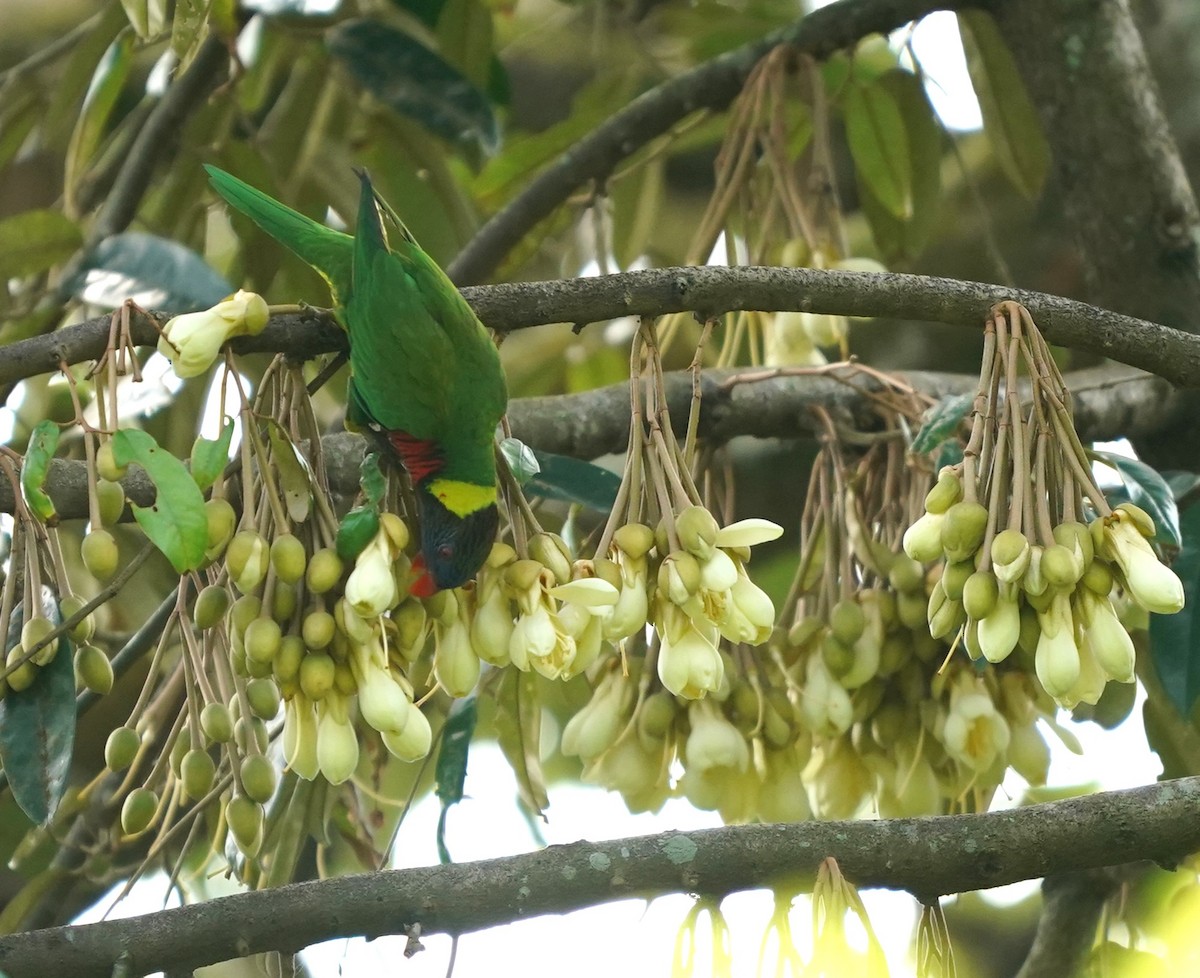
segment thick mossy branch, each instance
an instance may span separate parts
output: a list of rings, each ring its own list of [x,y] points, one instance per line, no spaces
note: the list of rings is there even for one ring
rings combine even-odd
[[[130,974],[198,967],[264,950],[290,952],[327,939],[404,933],[419,924],[420,933],[465,933],[547,913],[564,913],[622,898],[644,898],[679,892],[719,896],[745,889],[782,886],[809,887],[822,860],[834,856],[845,876],[858,886],[907,890],[927,903],[943,895],[1148,859],[1170,866],[1200,847],[1200,778],[1193,778],[988,814],[898,819],[739,826],[594,843],[582,842],[502,859],[344,877],[237,895],[139,917],[0,937],[0,968],[16,978],[47,974],[108,978],[119,955],[131,955]]]
[[[816,417],[810,409],[821,405],[847,427],[870,431],[877,422],[866,395],[879,385],[868,377],[840,367],[835,375],[790,374],[743,368],[704,371],[698,434],[711,444],[722,444],[737,436],[792,438],[817,435]],[[515,399],[509,403],[509,419],[514,437],[540,450],[587,459],[626,451],[631,417],[628,384],[616,384],[583,393]],[[1176,419],[1180,398],[1167,381],[1127,368],[1115,366],[1078,371],[1069,375],[1078,431],[1088,441],[1134,436],[1159,429]],[[357,494],[365,439],[351,433],[335,433],[322,440],[326,469],[334,495],[348,499]],[[88,483],[84,461],[54,459],[45,486],[63,519],[88,517]],[[976,376],[910,371],[903,378],[921,391],[934,397],[975,391]],[[666,374],[666,401],[682,439],[692,396],[692,377],[689,371]],[[122,482],[129,500],[148,506],[154,499],[153,485],[142,470],[135,467]],[[0,512],[13,512],[12,485],[0,478]]]
[[[551,323],[585,324],[627,316],[657,316],[688,311],[707,318],[728,311],[798,311],[943,323],[980,331],[993,304],[1015,299],[1027,307],[1049,342],[1111,358],[1156,374],[1181,386],[1200,387],[1200,337],[1060,297],[1002,286],[917,275],[767,267],[676,267],[587,278],[511,284],[464,289],[464,294],[485,324],[501,333]],[[0,362],[0,387],[55,369],[60,362],[79,363],[101,356],[109,335],[110,317],[105,316],[6,346]],[[345,348],[345,336],[326,314],[312,310],[274,317],[262,334],[234,342],[238,352],[284,352],[301,359]],[[156,345],[159,332],[142,317],[135,317],[131,336],[138,345]]]

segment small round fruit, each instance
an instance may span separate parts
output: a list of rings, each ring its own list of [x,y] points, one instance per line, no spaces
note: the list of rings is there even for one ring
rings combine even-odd
[[[111,533],[103,529],[93,529],[83,539],[81,546],[81,558],[88,571],[100,581],[108,581],[116,571],[119,560],[119,552],[117,544]]]
[[[139,787],[130,792],[123,804],[121,814],[121,823],[123,831],[128,835],[136,835],[146,830],[153,819],[158,806],[158,796],[153,790],[143,787]]]
[[[300,687],[305,696],[314,702],[323,699],[334,686],[336,668],[332,657],[324,653],[315,653],[306,656],[301,663],[299,673]]]
[[[116,772],[124,770],[133,762],[140,747],[140,737],[134,728],[127,726],[120,726],[111,731],[106,741],[104,754],[106,764],[110,770]]]
[[[106,695],[111,691],[114,681],[114,672],[108,656],[97,646],[90,644],[85,644],[78,647],[75,655],[74,666],[77,687],[87,689],[99,695]]]
[[[306,616],[302,624],[301,633],[303,641],[306,647],[315,651],[319,651],[327,647],[332,640],[336,629],[336,623],[333,615],[325,611],[313,611]]]
[[[274,793],[277,779],[275,768],[268,758],[261,754],[251,754],[242,760],[240,770],[241,783],[246,796],[256,802],[264,804],[270,800]]]

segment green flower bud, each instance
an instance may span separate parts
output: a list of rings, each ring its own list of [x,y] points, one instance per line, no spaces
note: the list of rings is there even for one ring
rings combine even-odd
[[[98,581],[108,581],[116,571],[119,560],[119,549],[111,533],[102,529],[93,529],[83,537],[81,545],[81,559],[87,569]]]
[[[951,636],[966,622],[966,613],[959,601],[949,598],[939,584],[931,595],[927,613],[930,635],[939,639]]]
[[[204,797],[212,788],[215,776],[215,763],[207,751],[197,748],[188,751],[183,757],[180,767],[180,779],[185,795],[191,799],[197,801]]]
[[[834,678],[839,680],[848,675],[855,665],[855,650],[850,646],[840,641],[830,633],[822,639],[821,652],[824,663]]]
[[[37,668],[31,660],[27,660],[7,675],[8,690],[18,693],[28,689],[37,676]],[[9,650],[6,659],[6,666],[11,669],[25,654],[24,646],[20,642]]]
[[[95,619],[93,614],[89,614],[68,631],[72,640],[81,643],[91,641],[95,631]],[[60,611],[64,620],[71,618],[87,604],[87,600],[78,595],[68,592],[60,599]]]
[[[121,824],[123,832],[129,836],[138,835],[149,827],[156,813],[159,799],[155,792],[145,787],[139,787],[131,791],[124,800],[121,813]]]
[[[963,489],[961,480],[952,467],[947,466],[942,468],[938,475],[936,484],[927,494],[924,507],[926,512],[932,514],[944,514],[953,505],[959,502],[962,498]]]
[[[1013,583],[1021,579],[1029,565],[1031,550],[1029,542],[1023,533],[1014,529],[1007,529],[998,533],[993,540],[991,550],[991,557],[994,571],[998,580],[1003,583]]]
[[[889,582],[896,592],[903,594],[909,592],[923,591],[924,583],[924,572],[919,563],[906,555],[898,555],[893,562],[888,574]]]
[[[1042,575],[1049,587],[1067,590],[1073,589],[1083,572],[1083,561],[1064,546],[1057,544],[1046,547],[1042,554],[1040,567]]]
[[[106,764],[111,771],[118,772],[130,766],[135,758],[141,743],[140,737],[134,728],[127,726],[121,726],[111,731],[106,741],[104,754]]]
[[[333,689],[335,681],[335,663],[327,653],[309,653],[300,664],[299,677],[301,690],[308,699],[315,702],[321,700]]]
[[[975,571],[974,561],[969,560],[946,564],[941,579],[943,589],[951,600],[961,601],[966,584]]]
[[[270,618],[258,617],[246,627],[244,638],[245,651],[248,659],[262,663],[270,663],[278,652],[282,639],[282,635],[279,623]]]
[[[305,546],[295,535],[288,533],[277,536],[272,542],[270,548],[270,560],[278,579],[289,584],[294,584],[300,581],[305,575],[307,567],[307,552]]]
[[[269,562],[269,549],[263,537],[255,531],[245,530],[236,534],[229,543],[225,553],[225,560],[230,579],[242,594],[247,594],[258,588],[266,574]]]
[[[615,530],[613,537],[613,543],[622,551],[635,560],[644,557],[654,545],[655,541],[654,531],[646,525],[634,523],[622,525]]]
[[[274,719],[278,712],[281,700],[279,689],[275,682],[269,678],[253,679],[246,687],[246,694],[251,710],[260,718],[268,721]]]
[[[802,648],[819,635],[825,627],[824,623],[813,615],[806,615],[790,627],[787,638],[788,644],[793,647]],[[923,619],[924,599],[922,599],[922,623]]]
[[[209,741],[215,743],[227,743],[233,738],[233,720],[229,709],[225,704],[212,702],[205,705],[201,712],[200,719],[201,730]]]
[[[21,644],[25,649],[29,649],[46,639],[56,627],[54,623],[44,616],[36,616],[24,620],[21,631]],[[31,661],[35,666],[43,666],[52,661],[59,644],[57,640],[46,645],[35,655]]]
[[[995,608],[998,595],[998,586],[996,578],[993,574],[985,571],[977,571],[968,578],[964,586],[961,600],[968,616],[977,620],[985,619]]]
[[[1085,587],[1098,595],[1105,597],[1111,594],[1115,581],[1111,568],[1104,560],[1093,560],[1081,579],[1081,584]]]
[[[205,587],[197,597],[193,612],[193,621],[199,630],[206,630],[213,627],[224,619],[230,607],[231,601],[228,590],[224,586],[213,584]]]
[[[207,528],[207,537],[205,556],[210,561],[218,559],[225,551],[233,536],[237,523],[237,515],[232,506],[226,499],[217,497],[205,502],[205,512]]]
[[[264,815],[262,806],[246,796],[236,795],[228,801],[225,811],[226,821],[240,850],[248,856],[256,855],[262,840]]]
[[[107,480],[100,478],[96,485],[96,494],[101,523],[105,526],[110,526],[119,523],[125,507],[125,491],[119,482]]]
[[[323,610],[310,612],[303,620],[301,632],[304,645],[316,652],[326,648],[333,639],[336,629],[336,624],[333,615]]]
[[[276,579],[272,594],[271,617],[282,626],[290,622],[296,610],[298,598],[296,586]]]
[[[306,655],[305,642],[297,635],[285,635],[282,640],[279,649],[272,663],[272,674],[277,683],[282,684],[297,681],[301,663]]]
[[[108,656],[97,646],[90,644],[84,644],[79,646],[75,654],[74,666],[77,688],[84,688],[100,695],[106,695],[111,691],[114,681],[114,672]]]
[[[104,440],[99,446],[96,453],[96,467],[98,476],[102,479],[112,482],[116,482],[123,478],[127,472],[127,466],[118,466],[115,461],[113,446],[111,440]]]
[[[720,528],[712,514],[705,507],[693,505],[686,508],[676,516],[676,530],[682,547],[702,562],[712,557],[715,547],[715,541]]]
[[[1053,528],[1053,535],[1055,542],[1065,547],[1080,559],[1085,570],[1090,566],[1094,558],[1094,546],[1089,528],[1083,523],[1076,521],[1067,521]]]
[[[339,582],[345,566],[334,548],[324,548],[315,552],[307,565],[305,577],[308,590],[314,594],[323,594],[328,592]]]
[[[571,579],[571,557],[569,549],[557,534],[547,533],[538,533],[529,540],[528,550],[532,559],[536,560],[549,569],[558,584],[563,584]]]
[[[265,805],[272,797],[276,788],[277,776],[274,766],[264,754],[251,754],[242,760],[240,768],[240,781],[246,796],[253,801]]]
[[[945,513],[941,529],[941,543],[948,561],[966,561],[972,557],[983,542],[988,519],[987,509],[978,502],[961,501],[951,506]]]
[[[853,645],[862,635],[866,626],[866,619],[862,609],[858,602],[851,600],[843,600],[836,603],[830,611],[830,628],[833,636],[846,645]]]
[[[249,625],[260,617],[262,609],[261,599],[255,595],[244,595],[233,602],[230,612],[230,620],[235,635],[243,638]]]

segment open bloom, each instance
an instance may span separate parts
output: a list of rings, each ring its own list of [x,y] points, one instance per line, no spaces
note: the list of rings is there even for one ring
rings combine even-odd
[[[207,310],[175,316],[164,326],[157,351],[171,360],[175,373],[181,378],[195,377],[205,372],[216,359],[222,346],[231,338],[246,335],[256,335],[262,331],[269,318],[268,306],[264,299],[255,293],[241,290]]]

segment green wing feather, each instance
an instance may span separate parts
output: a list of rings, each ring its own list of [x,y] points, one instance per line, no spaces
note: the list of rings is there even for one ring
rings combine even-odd
[[[351,236],[327,227],[285,205],[215,166],[205,165],[212,186],[229,204],[249,218],[265,232],[284,245],[319,272],[329,285],[335,306],[340,310],[348,299],[352,282],[353,240]]]
[[[493,433],[508,400],[497,348],[466,301],[433,260],[423,252],[400,222],[394,251],[389,244],[378,203],[367,176],[362,175],[363,187],[353,253],[352,286],[346,312],[356,395],[368,413],[385,429],[403,431],[415,438],[437,442],[444,452],[444,477],[483,484],[494,483]]]

